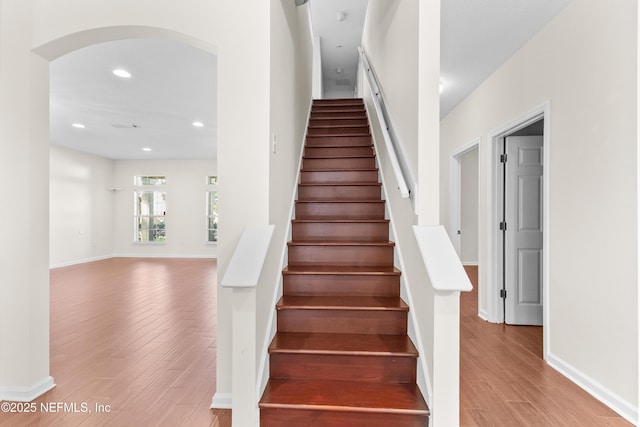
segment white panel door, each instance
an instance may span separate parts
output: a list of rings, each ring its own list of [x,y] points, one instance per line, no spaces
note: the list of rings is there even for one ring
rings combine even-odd
[[[543,136],[518,136],[506,138],[506,149],[507,153],[505,191],[505,217],[507,225],[505,239],[505,287],[506,291],[505,308],[505,323],[523,325],[542,325],[543,319],[542,257],[543,239]]]

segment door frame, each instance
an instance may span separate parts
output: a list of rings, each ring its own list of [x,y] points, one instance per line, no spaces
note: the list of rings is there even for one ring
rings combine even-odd
[[[544,120],[543,140],[544,154],[543,163],[546,167],[543,173],[543,257],[542,287],[543,291],[543,357],[547,359],[549,346],[550,312],[549,284],[550,236],[550,179],[549,168],[551,155],[550,120],[550,102],[548,101],[538,107],[500,127],[489,134],[488,139],[490,145],[486,160],[488,175],[488,207],[486,228],[487,232],[487,249],[488,259],[486,271],[487,276],[487,320],[494,323],[504,323],[504,319],[500,294],[502,275],[502,232],[499,227],[502,209],[502,165],[499,161],[502,139],[507,136],[541,119]]]
[[[478,137],[473,140],[452,153],[450,157],[449,177],[450,189],[449,193],[450,197],[449,204],[450,208],[449,213],[449,223],[451,227],[449,231],[450,238],[459,257],[460,255],[461,246],[460,235],[456,232],[460,230],[461,222],[461,163],[462,157],[475,149],[479,149],[481,142],[481,137]],[[478,225],[478,231],[480,228],[478,223]]]

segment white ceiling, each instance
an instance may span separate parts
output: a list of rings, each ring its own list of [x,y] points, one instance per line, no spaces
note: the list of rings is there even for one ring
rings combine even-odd
[[[50,143],[112,159],[211,159],[216,157],[216,57],[209,53],[177,42],[151,39],[134,39],[99,44],[78,50],[54,60],[50,67]],[[123,79],[112,74],[114,68],[124,68],[133,75],[130,79]],[[198,129],[191,124],[197,120],[205,125]],[[73,128],[72,123],[83,123],[84,129]],[[150,152],[142,151],[150,147]]]
[[[355,88],[358,58],[358,53],[357,49],[361,42],[368,0],[311,0],[310,5],[314,35],[320,37],[323,77],[323,90],[327,93],[345,92],[353,94]],[[344,17],[343,22],[337,19],[338,13],[342,13]],[[336,69],[343,69],[339,74]]]
[[[441,78],[443,89],[440,99],[441,118],[447,114],[554,17],[572,1],[569,0],[441,0]],[[357,65],[357,48],[360,43],[368,0],[310,0],[314,33],[321,38],[324,89],[330,91],[344,84],[346,78],[354,88]],[[340,23],[336,18],[340,11],[346,11],[346,19]],[[335,74],[336,67],[344,70],[341,75]],[[341,43],[345,48],[336,48]]]
[[[573,0],[442,0],[441,7],[441,81],[443,85],[440,109],[442,118],[448,113],[548,23]]]
[[[164,40],[136,39],[97,44],[68,54],[51,62],[50,143],[114,159],[210,159],[216,157],[216,57],[210,53],[176,42]],[[442,0],[441,20],[441,76],[444,87],[440,100],[442,117],[450,111],[567,5],[572,0]],[[312,19],[315,33],[321,40],[325,89],[354,87],[357,62],[357,47],[360,43],[366,12],[367,0],[311,0]],[[118,67],[126,68],[134,75],[128,81],[114,76],[112,70]],[[336,15],[345,11],[345,21],[339,22]],[[83,123],[86,127],[82,129],[73,128],[72,123]],[[194,121],[205,123],[201,129],[191,125]],[[336,73],[336,68],[343,68],[343,73]]]

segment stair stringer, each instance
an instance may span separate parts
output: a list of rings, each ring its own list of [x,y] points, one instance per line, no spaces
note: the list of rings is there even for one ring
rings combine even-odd
[[[431,371],[429,365],[433,366],[433,357],[429,358],[432,352],[426,352],[425,337],[432,337],[429,341],[433,342],[433,329],[428,327],[422,327],[417,314],[422,310],[430,314],[431,324],[433,326],[433,300],[427,301],[415,297],[409,282],[422,283],[427,289],[427,293],[432,293],[432,287],[425,267],[421,259],[411,263],[405,261],[404,249],[411,246],[410,253],[419,254],[419,250],[411,226],[418,222],[411,199],[401,198],[399,193],[394,196],[388,189],[398,188],[394,175],[384,163],[386,148],[379,141],[379,134],[376,130],[379,126],[376,115],[371,112],[365,97],[365,106],[370,122],[374,147],[376,154],[376,162],[379,172],[385,204],[385,217],[390,220],[390,239],[396,243],[394,254],[395,265],[404,273],[400,276],[401,296],[410,307],[408,319],[408,334],[418,351],[417,370],[417,383],[429,407],[433,409]],[[406,233],[398,233],[398,218],[401,214],[406,225]],[[416,304],[419,300],[423,304]]]
[[[268,321],[267,329],[267,333],[261,347],[256,355],[259,358],[256,389],[256,410],[258,410],[257,403],[265,390],[269,377],[270,360],[268,348],[276,333],[276,313],[277,315],[276,304],[283,294],[283,278],[282,274],[278,274],[277,284],[276,284],[270,304],[271,308]],[[288,247],[287,243],[292,237],[292,220],[295,219],[295,204],[298,194],[298,183],[300,179],[301,169],[304,153],[304,147],[306,139],[306,126],[305,131],[302,137],[300,145],[301,147],[298,162],[295,182],[290,202],[289,218],[287,222],[287,228],[282,246],[279,270],[284,269],[287,264],[288,252]],[[312,98],[308,108],[306,123],[309,123],[313,102]],[[259,423],[260,417],[257,417]]]

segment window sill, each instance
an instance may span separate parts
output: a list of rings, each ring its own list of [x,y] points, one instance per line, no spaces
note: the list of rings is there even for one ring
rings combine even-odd
[[[145,242],[135,241],[131,244],[138,245],[146,245],[157,246],[161,246],[166,245],[166,242]]]

